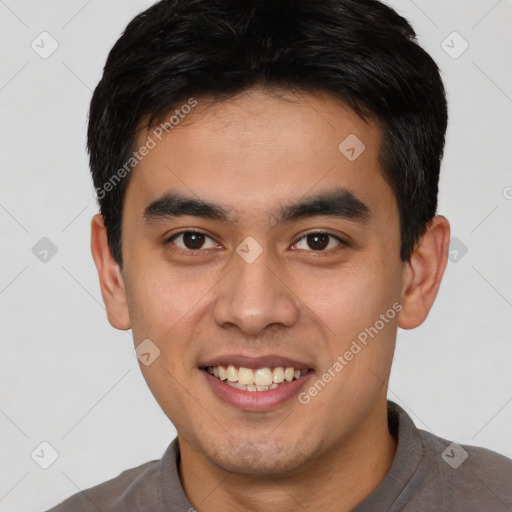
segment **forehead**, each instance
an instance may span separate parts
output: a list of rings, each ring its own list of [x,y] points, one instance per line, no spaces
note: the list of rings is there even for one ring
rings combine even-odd
[[[239,222],[263,215],[267,221],[269,213],[276,210],[276,206],[333,189],[346,189],[371,208],[395,209],[394,197],[383,176],[379,160],[382,130],[376,121],[362,119],[341,101],[327,94],[282,92],[278,95],[264,90],[250,90],[222,102],[213,102],[208,98],[196,98],[197,106],[185,115],[183,111],[173,121],[173,127],[166,133],[155,136],[154,130],[140,132],[134,147],[141,148],[152,138],[152,148],[134,169],[126,194],[125,204],[142,214],[149,205],[167,192],[213,200],[225,206]]]

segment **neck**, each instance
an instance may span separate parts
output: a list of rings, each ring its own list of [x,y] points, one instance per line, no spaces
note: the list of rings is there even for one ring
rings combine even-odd
[[[397,448],[396,441],[388,430],[387,411],[385,403],[361,424],[356,431],[337,446],[311,459],[301,472],[279,477],[263,477],[230,473],[212,464],[178,435],[181,455],[180,476],[186,494],[196,509],[202,512],[223,512],[227,510],[240,510],[284,512],[295,511],[299,508],[329,512],[348,512],[363,501],[382,481],[390,469]]]

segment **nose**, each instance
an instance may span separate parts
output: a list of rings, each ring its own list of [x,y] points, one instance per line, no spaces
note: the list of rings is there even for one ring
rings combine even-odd
[[[293,326],[299,319],[299,304],[293,292],[287,283],[284,273],[279,271],[279,265],[272,261],[267,251],[263,251],[261,255],[254,261],[248,262],[237,254],[234,257],[233,268],[217,287],[218,296],[214,304],[214,319],[219,326],[225,328],[237,328],[247,335],[254,336],[260,335],[264,331]]]

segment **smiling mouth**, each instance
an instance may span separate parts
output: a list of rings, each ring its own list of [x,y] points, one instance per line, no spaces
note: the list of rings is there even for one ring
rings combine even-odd
[[[226,366],[207,366],[202,369],[227,385],[240,390],[253,392],[257,391],[261,392],[275,389],[292,381],[300,379],[310,371],[309,369],[303,370],[290,367],[266,367],[254,369],[243,367],[238,367],[231,364]]]

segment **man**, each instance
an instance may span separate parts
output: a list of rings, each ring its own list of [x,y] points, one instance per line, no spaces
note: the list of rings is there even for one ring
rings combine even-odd
[[[403,409],[387,400],[386,392],[398,327],[411,330],[424,322],[436,297],[447,262],[450,228],[447,219],[436,214],[439,173],[447,121],[445,93],[436,63],[417,45],[412,27],[393,10],[374,0],[162,0],[134,19],[111,51],[91,104],[88,134],[90,163],[101,212],[92,219],[91,246],[110,323],[117,329],[132,329],[141,369],[152,393],[179,433],[160,461],[152,461],[66,500],[52,511],[304,511],[503,512],[512,510],[512,461],[486,449],[456,445],[417,429]]]

